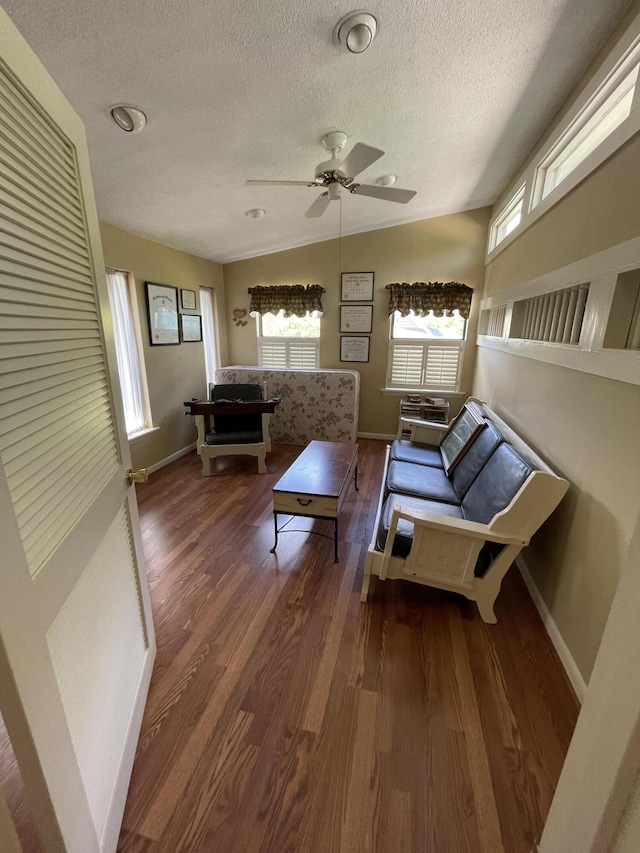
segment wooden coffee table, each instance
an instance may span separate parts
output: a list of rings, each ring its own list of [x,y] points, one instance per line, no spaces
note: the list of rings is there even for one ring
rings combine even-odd
[[[275,541],[270,553],[275,553],[279,535],[289,522],[278,529],[278,514],[334,520],[334,544],[335,562],[339,562],[338,555],[338,518],[350,481],[354,479],[354,487],[358,492],[357,475],[357,461],[358,445],[354,443],[322,441],[311,441],[273,488],[273,502]]]

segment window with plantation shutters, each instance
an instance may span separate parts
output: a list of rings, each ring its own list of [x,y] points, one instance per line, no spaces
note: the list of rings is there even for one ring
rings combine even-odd
[[[442,390],[458,391],[466,325],[466,321],[458,316],[437,318],[430,314],[424,317],[417,316],[412,313],[405,318],[396,311],[391,318],[391,337],[389,349],[387,384],[388,388]]]
[[[275,315],[269,313],[259,317],[257,322],[259,366],[267,368],[314,369],[320,365],[318,356],[320,329],[320,316],[315,317],[309,314],[303,317],[292,316],[287,318],[282,311]]]

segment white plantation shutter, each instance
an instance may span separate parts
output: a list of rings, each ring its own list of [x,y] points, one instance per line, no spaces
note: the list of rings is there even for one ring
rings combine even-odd
[[[405,343],[399,344],[392,344],[391,384],[403,387],[416,387],[422,385],[424,358],[424,345],[420,343],[413,344]]]
[[[456,341],[448,343],[390,341],[390,361],[388,381],[389,387],[410,388],[422,388],[436,390],[457,390],[464,343]]]
[[[0,65],[0,288],[0,452],[31,574],[35,575],[119,467],[106,372],[103,364],[101,331],[74,148],[68,140]]]
[[[271,339],[259,338],[259,359],[261,367],[304,369],[313,369],[318,367],[318,346],[316,338],[285,338]]]
[[[448,390],[457,390],[458,382],[461,349],[461,344],[456,344],[451,345],[431,344],[426,345],[426,364],[423,385],[428,388]]]

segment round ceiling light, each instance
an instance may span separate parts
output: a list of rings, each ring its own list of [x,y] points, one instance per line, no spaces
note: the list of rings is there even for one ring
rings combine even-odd
[[[376,180],[376,184],[381,186],[386,187],[393,185],[397,180],[397,176],[394,174],[388,174],[380,177]]]
[[[245,212],[245,215],[253,219],[258,220],[264,218],[265,214],[265,209],[250,209]]]
[[[340,20],[334,29],[333,36],[334,44],[345,47],[349,52],[358,54],[365,52],[376,36],[379,28],[379,21],[374,15],[365,11],[357,11],[348,14]]]
[[[124,131],[128,133],[133,133],[141,131],[146,125],[146,116],[140,109],[127,105],[122,104],[114,106],[110,110],[111,116],[116,124]]]

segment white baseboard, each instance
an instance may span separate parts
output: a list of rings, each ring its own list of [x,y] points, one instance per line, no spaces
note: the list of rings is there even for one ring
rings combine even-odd
[[[197,446],[197,442],[194,442],[162,460],[147,467],[148,473],[153,473],[194,450]]]
[[[359,432],[357,437],[360,438],[382,440],[388,441],[391,440],[395,440],[398,436],[395,434],[385,434],[369,433]]]
[[[583,678],[542,597],[527,567],[524,557],[520,554],[515,561],[527,588],[541,617],[550,638],[563,665],[580,703],[582,704],[587,689],[587,685]]]

